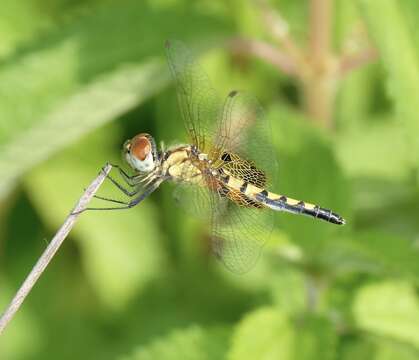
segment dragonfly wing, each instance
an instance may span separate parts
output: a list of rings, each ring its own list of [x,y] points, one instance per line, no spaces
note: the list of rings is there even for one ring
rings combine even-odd
[[[212,211],[211,206],[211,194],[209,189],[201,186],[185,184],[178,184],[175,189],[173,193],[174,198],[176,204],[182,208],[188,214],[203,220],[208,220],[211,216]]]
[[[273,180],[277,172],[274,152],[270,139],[271,133],[269,125],[258,102],[249,95],[233,91],[222,106],[206,75],[184,44],[175,40],[166,44],[168,61],[177,89],[179,105],[190,140],[201,152],[207,152],[215,167],[223,167],[239,179],[263,186]],[[183,203],[187,209],[194,209],[198,215],[207,211],[211,214],[213,247],[215,253],[231,271],[238,273],[246,272],[255,264],[260,252],[272,229],[273,220],[271,212],[247,205],[245,199],[228,196],[219,191],[218,180],[208,175],[205,180],[206,190],[188,185],[180,188],[175,192],[179,202]],[[231,157],[231,161],[223,161],[222,156],[226,153]],[[209,134],[216,135],[208,139]],[[207,144],[210,139],[213,144]],[[212,124],[216,124],[215,130]]]
[[[231,152],[229,153],[226,152],[222,154],[221,159],[223,163],[219,166],[227,170],[229,174],[232,174],[245,181],[261,188],[265,188],[267,181],[267,176],[265,172],[257,167],[252,161],[245,160],[236,154]]]
[[[263,188],[275,183],[278,170],[274,147],[271,140],[272,134],[268,120],[265,118],[263,110],[257,100],[249,94],[234,91],[229,94],[224,104],[222,113],[217,126],[213,150],[210,156],[216,167],[223,168],[231,175],[237,178]],[[212,218],[213,244],[214,252],[231,271],[238,273],[244,273],[254,266],[263,246],[270,235],[274,222],[273,213],[251,205],[243,199],[237,199],[229,194],[224,199],[214,196],[214,207],[219,207],[220,202],[225,202],[229,199],[225,214],[214,213]]]
[[[217,258],[221,260],[230,271],[240,274],[247,272],[254,266],[266,241],[269,237],[273,227],[273,213],[256,208],[248,207],[244,207],[234,202],[219,198],[213,197],[213,201],[223,204],[217,204],[216,208],[225,210],[217,213],[213,213],[212,222],[212,242],[213,250]]]
[[[232,156],[232,162],[219,162],[220,166],[226,166],[228,171],[233,171],[233,175],[243,180],[247,179],[252,171],[249,166],[259,170],[265,174],[265,179],[262,174],[257,175],[255,170],[256,178],[254,184],[260,186],[271,185],[275,183],[278,173],[278,166],[276,158],[276,153],[272,141],[272,131],[268,119],[264,116],[264,112],[261,106],[255,97],[244,92],[232,91],[226,99],[223,108],[222,114],[219,120],[214,140],[215,146],[210,158],[220,160],[224,153],[229,152],[239,156]]]
[[[192,144],[196,144],[202,152],[205,148],[206,134],[210,132],[213,125],[219,117],[221,112],[220,100],[212,87],[209,79],[205,72],[198,63],[188,48],[182,42],[176,41],[168,41],[166,44],[166,50],[169,66],[176,85],[179,106],[188,133]]]

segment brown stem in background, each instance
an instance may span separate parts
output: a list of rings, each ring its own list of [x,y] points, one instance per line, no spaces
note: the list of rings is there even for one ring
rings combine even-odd
[[[332,128],[332,119],[336,88],[337,72],[337,64],[331,48],[331,35],[333,4],[333,0],[310,0],[309,31],[309,47],[307,57],[309,71],[305,74],[302,80],[302,88],[306,112],[311,118],[316,120],[323,126],[327,128]]]
[[[293,76],[299,80],[306,114],[324,128],[333,128],[332,120],[338,83],[347,73],[376,59],[378,54],[368,43],[362,47],[364,50],[349,53],[345,51],[338,58],[332,48],[332,25],[334,0],[310,0],[309,19],[309,34],[308,49],[301,49],[291,36],[287,22],[276,9],[272,8],[265,0],[253,0],[261,13],[264,25],[281,47],[281,51],[267,42],[238,38],[232,40],[229,44],[230,50],[237,54],[248,56],[252,55],[273,65],[280,71],[288,75]],[[357,38],[362,38],[363,30]]]
[[[305,65],[303,62],[303,52],[294,40],[289,30],[289,26],[286,20],[282,16],[278,10],[274,9],[264,0],[257,0],[256,2],[261,12],[263,19],[263,23],[271,34],[284,49],[284,50],[289,57],[291,57],[298,71],[300,67]]]
[[[268,43],[262,41],[238,38],[236,38],[227,43],[231,51],[236,54],[240,54],[248,56],[251,55],[256,57],[269,63],[274,66],[280,71],[286,74],[291,75],[297,75],[297,67],[293,59],[285,53],[279,50],[273,46]]]
[[[331,26],[332,4],[333,0],[310,0],[310,5],[309,14],[310,12],[309,25],[310,29],[309,34],[309,44],[310,56],[313,60],[314,64],[320,65],[324,63],[330,55],[331,51]]]
[[[344,76],[350,72],[367,64],[377,60],[379,54],[376,49],[371,47],[358,52],[359,53],[342,55],[339,65],[339,71],[342,76]]]
[[[8,324],[19,309],[26,297],[29,293],[54,256],[65,239],[73,227],[81,211],[86,208],[87,205],[91,200],[111,170],[112,166],[108,164],[104,168],[93,182],[87,188],[75,207],[51,241],[17,292],[7,308],[0,318],[0,334],[2,333]]]

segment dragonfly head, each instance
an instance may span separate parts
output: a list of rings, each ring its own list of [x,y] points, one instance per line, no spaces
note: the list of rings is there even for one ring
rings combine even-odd
[[[137,135],[133,138],[125,142],[123,147],[124,157],[127,162],[134,170],[145,173],[148,173],[154,170],[157,164],[158,160],[157,151],[154,139],[150,134],[142,133]]]

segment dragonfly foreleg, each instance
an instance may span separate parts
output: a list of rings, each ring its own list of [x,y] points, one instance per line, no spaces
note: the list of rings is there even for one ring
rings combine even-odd
[[[141,175],[133,175],[131,176],[124,171],[119,165],[116,165],[112,164],[112,167],[117,169],[122,178],[129,186],[133,187],[137,185],[138,185],[138,183],[142,181],[143,176]]]
[[[118,200],[116,200],[109,198],[96,195],[92,196],[97,199],[101,200],[113,202],[118,203],[127,204],[127,202]],[[132,197],[136,195],[140,190],[140,188],[138,188],[131,192],[125,189],[121,187],[121,188],[119,187],[117,188],[124,192],[127,196]],[[120,185],[119,183],[117,186]]]
[[[156,175],[155,171],[154,171],[150,173],[144,177],[139,181],[142,183],[149,183],[151,179],[152,181]]]
[[[124,206],[119,207],[97,208],[86,208],[82,210],[78,211],[72,213],[72,215],[77,215],[85,211],[90,210],[118,210],[129,209],[137,205],[147,197],[159,187],[163,180],[158,180],[149,187],[141,194],[129,202],[127,203],[122,202],[118,202],[117,200],[111,202],[123,203],[126,205]]]
[[[115,203],[121,204],[128,205],[129,203],[125,201],[118,200],[105,197],[94,195],[94,198],[105,201]]]
[[[152,172],[148,174],[148,175],[143,178],[142,178],[140,182],[141,182],[144,187],[149,186],[158,176],[156,171],[152,171]]]
[[[130,191],[123,186],[114,179],[109,175],[107,175],[107,179],[108,179],[121,191],[126,195],[130,197],[131,197],[137,194],[139,190],[137,189]]]

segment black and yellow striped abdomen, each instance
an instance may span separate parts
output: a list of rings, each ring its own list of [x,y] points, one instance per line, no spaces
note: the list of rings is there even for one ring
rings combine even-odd
[[[323,208],[319,206],[289,198],[283,195],[279,195],[263,190],[263,191],[255,195],[255,198],[266,206],[274,210],[281,211],[285,211],[290,212],[296,214],[301,214],[309,216],[323,220],[332,223],[336,224],[341,225],[345,224],[345,220],[341,216],[334,212],[329,209]]]
[[[223,178],[223,182],[226,188],[226,195],[232,200],[237,202],[241,205],[251,207],[258,207],[262,208],[266,207],[276,211],[284,211],[296,214],[300,214],[317,218],[332,223],[340,225],[345,224],[345,220],[338,214],[328,209],[312,204],[290,198],[284,195],[280,195],[273,193],[247,182],[225,174]],[[235,200],[240,197],[240,201]],[[241,193],[241,196],[236,195]]]

